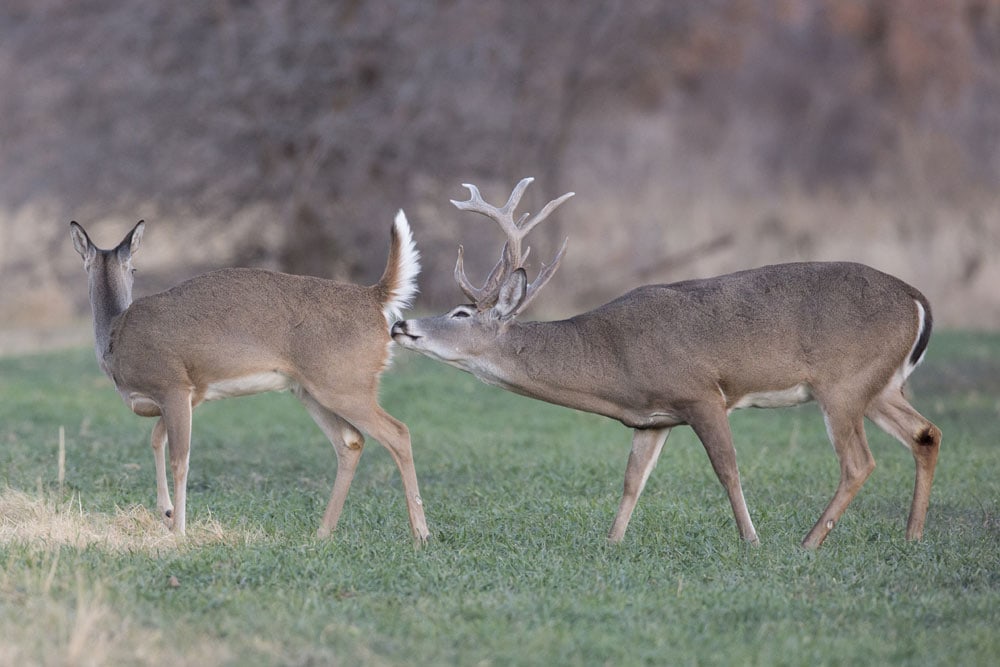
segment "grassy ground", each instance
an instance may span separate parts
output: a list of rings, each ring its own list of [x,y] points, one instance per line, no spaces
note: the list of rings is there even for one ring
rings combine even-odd
[[[612,421],[539,403],[486,387],[467,375],[402,352],[383,382],[383,405],[410,425],[432,541],[424,551],[412,549],[397,470],[381,447],[370,442],[333,540],[314,537],[336,471],[333,450],[290,395],[267,395],[206,405],[196,413],[188,509],[189,539],[176,544],[151,515],[156,490],[147,438],[153,422],[132,416],[100,373],[89,349],[0,360],[0,665],[43,664],[464,664],[718,664],[722,665],[993,664],[1000,653],[1000,447],[1000,336],[941,334],[933,340],[928,361],[914,376],[914,404],[944,430],[945,436],[924,542],[912,545],[902,539],[912,485],[912,457],[893,440],[868,427],[878,467],[820,552],[810,554],[796,547],[835,489],[838,468],[816,407],[736,413],[732,418],[748,502],[763,544],[755,549],[739,543],[727,501],[690,429],[675,429],[641,499],[623,545],[609,547],[604,540],[617,504],[631,434]],[[64,480],[59,465],[59,427],[65,432]]]

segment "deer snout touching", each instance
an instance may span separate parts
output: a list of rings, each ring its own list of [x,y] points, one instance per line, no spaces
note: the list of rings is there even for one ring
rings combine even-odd
[[[401,343],[401,340],[406,339],[415,339],[420,337],[420,336],[410,332],[409,320],[399,320],[392,325],[391,330],[391,336],[397,343]]]

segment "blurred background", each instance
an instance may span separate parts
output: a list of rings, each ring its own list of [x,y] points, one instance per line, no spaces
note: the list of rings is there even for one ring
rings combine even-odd
[[[567,0],[484,2],[477,0],[201,0],[139,3],[122,0],[4,0],[0,13],[0,327],[33,342],[89,317],[85,274],[69,239],[68,220],[81,221],[99,246],[112,247],[140,217],[149,223],[139,256],[136,295],[149,293],[206,270],[233,265],[258,266],[366,283],[375,282],[384,267],[390,223],[397,208],[406,209],[424,260],[418,311],[442,310],[463,300],[451,276],[458,244],[464,244],[469,277],[482,279],[499,256],[502,235],[484,218],[455,210],[447,200],[467,197],[462,182],[477,182],[488,200],[501,205],[518,178],[535,176],[520,210],[534,211],[567,190],[578,193],[531,237],[533,268],[553,255],[563,237],[571,239],[561,269],[532,308],[536,317],[556,317],[592,307],[639,284],[702,277],[768,263],[809,259],[857,259],[899,276],[928,294],[940,326],[1000,329],[1000,0]]]

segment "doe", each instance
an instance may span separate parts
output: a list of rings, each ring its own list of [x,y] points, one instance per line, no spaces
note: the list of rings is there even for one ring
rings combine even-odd
[[[158,417],[151,436],[157,480],[157,509],[162,520],[175,534],[184,535],[187,481],[193,408],[204,401],[290,388],[332,444],[338,460],[333,490],[318,533],[326,537],[337,525],[363,447],[365,431],[388,449],[399,469],[414,539],[422,543],[429,535],[422,506],[407,427],[384,411],[378,403],[379,378],[390,358],[389,321],[407,307],[415,293],[420,260],[405,215],[400,210],[392,227],[388,261],[380,281],[368,287],[258,269],[228,268],[200,275],[161,293],[132,300],[133,273],[132,260],[143,236],[144,222],[140,221],[113,250],[96,248],[81,225],[71,221],[71,237],[87,272],[93,314],[97,360],[128,406],[139,416]],[[174,504],[167,487],[164,445],[168,447],[174,486]]]

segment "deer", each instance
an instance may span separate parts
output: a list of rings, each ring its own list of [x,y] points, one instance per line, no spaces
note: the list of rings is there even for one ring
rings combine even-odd
[[[559,321],[519,321],[519,317],[557,270],[565,254],[568,237],[548,266],[543,263],[534,281],[527,282],[525,236],[574,193],[552,200],[534,217],[513,215],[531,178],[520,180],[502,208],[486,203],[476,185],[464,184],[471,198],[451,203],[460,210],[479,214],[495,222],[506,236],[500,258],[480,288],[466,276],[461,245],[453,276],[469,301],[437,316],[396,321],[390,332],[398,345],[470,373],[482,381],[528,397],[614,419],[633,430],[621,499],[608,535],[610,543],[622,542],[634,508],[672,428],[689,425],[699,438],[728,497],[741,539],[755,545],[760,542],[745,502],[728,415],[735,409],[775,408],[817,401],[840,466],[840,480],[833,497],[800,545],[807,549],[819,548],[876,466],[863,430],[865,416],[908,448],[916,461],[915,485],[906,531],[908,541],[922,538],[942,432],[913,408],[904,394],[904,382],[924,357],[933,325],[929,302],[919,291],[894,277],[862,264],[843,262],[806,262],[771,265],[714,277],[642,286],[590,311]]]
[[[404,212],[400,209],[392,225],[388,261],[378,283],[364,286],[255,268],[224,268],[199,275],[159,293],[132,300],[134,270],[132,260],[142,241],[145,224],[142,220],[111,250],[97,248],[79,223],[70,222],[72,242],[83,260],[88,279],[97,361],[128,407],[140,417],[158,417],[151,434],[157,485],[157,506],[160,519],[177,536],[185,536],[187,479],[189,467],[193,409],[204,401],[290,389],[332,444],[338,461],[333,489],[317,535],[328,537],[337,526],[368,433],[387,449],[399,470],[415,545],[420,546],[429,536],[415,470],[408,427],[382,409],[378,401],[379,377],[389,363],[392,343],[388,326],[408,307],[417,290],[420,257]],[[167,486],[165,445],[168,451],[174,486],[173,503]]]

